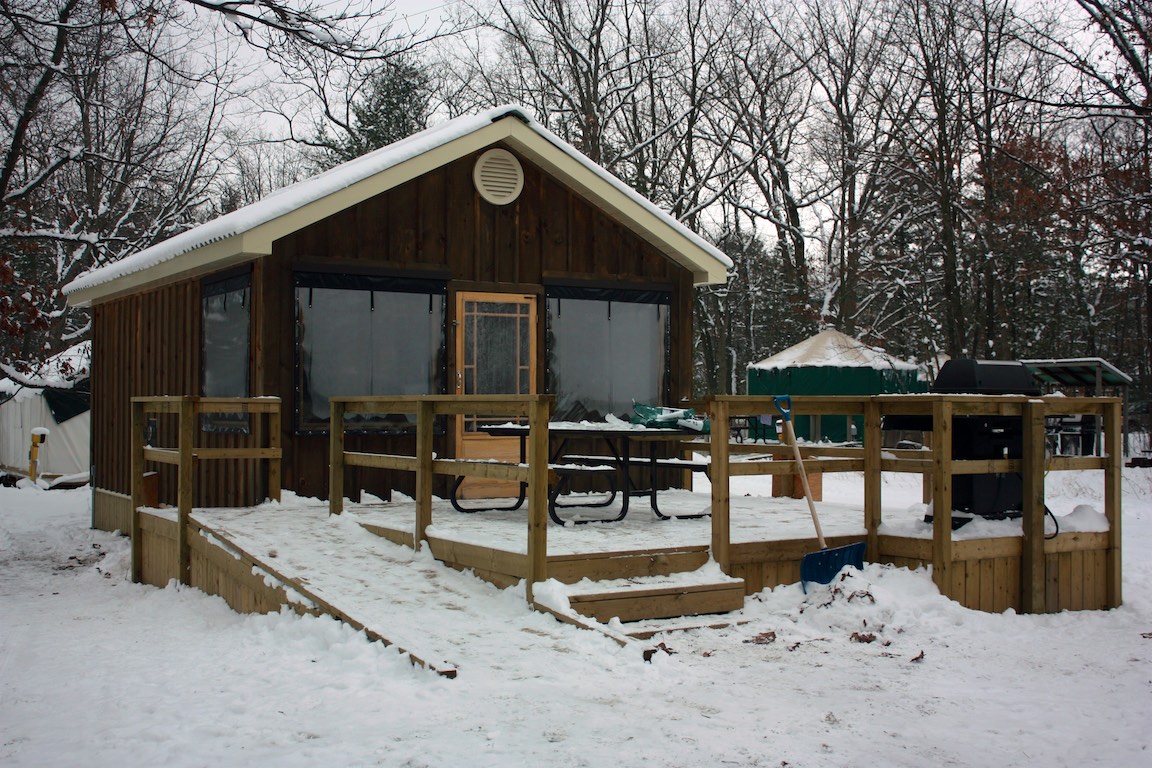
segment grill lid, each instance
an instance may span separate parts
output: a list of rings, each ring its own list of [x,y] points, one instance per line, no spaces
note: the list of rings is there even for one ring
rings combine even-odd
[[[1002,361],[967,359],[959,358],[945,362],[930,389],[931,393],[944,394],[1016,395],[1029,396],[1040,396],[1041,390],[1029,368],[1019,361]]]

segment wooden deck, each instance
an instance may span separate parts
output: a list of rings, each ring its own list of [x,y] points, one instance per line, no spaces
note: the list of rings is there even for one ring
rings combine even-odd
[[[331,520],[414,550],[427,549],[437,560],[501,588],[523,584],[529,605],[569,621],[621,619],[625,621],[723,613],[739,610],[746,595],[798,580],[802,556],[818,549],[804,501],[785,497],[740,497],[731,494],[731,478],[756,474],[786,477],[797,469],[780,446],[738,446],[727,441],[697,442],[685,448],[711,453],[709,495],[677,490],[660,492],[661,511],[674,515],[710,514],[701,519],[657,520],[642,497],[633,501],[632,512],[619,523],[559,526],[547,522],[547,431],[548,397],[470,398],[437,397],[348,401],[351,409],[419,410],[421,421],[414,456],[344,452],[338,429],[331,450],[333,487],[340,488],[340,471],[346,463],[416,472],[418,499],[350,506],[341,497],[303,505],[319,530],[331,529]],[[869,562],[929,568],[942,594],[978,610],[1035,612],[1108,608],[1120,605],[1119,405],[1111,400],[921,397],[794,398],[795,413],[865,414],[865,448],[806,446],[806,472],[857,472],[864,479],[858,505],[821,504],[821,517],[830,547],[866,540]],[[319,569],[295,575],[279,572],[275,555],[262,556],[238,542],[250,534],[219,521],[257,520],[277,537],[271,549],[309,548],[307,530],[285,524],[296,516],[294,504],[229,513],[194,510],[186,493],[171,518],[132,511],[140,502],[103,495],[94,502],[94,517],[130,521],[134,536],[134,573],[139,580],[164,585],[171,577],[226,596],[240,610],[270,610],[288,601],[285,590],[306,595],[317,610],[348,619],[335,598],[312,594],[307,585]],[[951,510],[951,477],[966,473],[1023,473],[1025,490],[1023,518],[973,535],[952,532],[947,515],[931,524],[899,517],[908,510],[883,509],[881,472],[911,472],[925,477],[925,502]],[[527,417],[530,425],[528,461],[524,464],[469,462],[433,457],[428,433],[437,414],[482,412]],[[1102,524],[1094,530],[1068,531],[1051,538],[1044,534],[1044,475],[1062,469],[1101,470]],[[1019,415],[1026,423],[1023,459],[951,461],[948,430],[953,414]],[[527,501],[520,511],[461,514],[430,492],[436,473],[500,478],[528,484]],[[1053,412],[1085,411],[1103,417],[1106,456],[1065,458],[1043,454],[1043,420],[1050,407]],[[928,438],[944,450],[882,451],[878,425],[882,413],[932,414],[937,426]],[[190,446],[165,452],[138,447],[137,468],[147,460],[177,462],[190,478],[198,460],[229,458],[223,452]],[[708,404],[715,424],[731,416],[770,412],[771,398],[715,398]],[[274,575],[282,591],[269,593],[250,578],[254,569]],[[224,552],[241,551],[242,567],[204,549],[209,538]],[[274,475],[277,449],[259,451]],[[158,407],[190,409],[175,400],[164,400]],[[143,483],[133,486],[143,500]]]

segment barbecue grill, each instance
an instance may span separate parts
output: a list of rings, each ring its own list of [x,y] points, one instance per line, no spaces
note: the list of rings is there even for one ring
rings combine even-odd
[[[1041,390],[1028,368],[1020,361],[997,361],[966,359],[955,359],[945,362],[930,389],[931,394],[952,394],[1040,396]],[[953,418],[952,441],[952,459],[959,460],[1021,459],[1023,451],[1023,423],[1019,416],[957,416]],[[953,510],[992,519],[1020,516],[1023,505],[1023,481],[1019,473],[992,473],[986,474],[953,476]],[[932,431],[932,417],[911,416],[893,416],[884,418],[883,429]]]

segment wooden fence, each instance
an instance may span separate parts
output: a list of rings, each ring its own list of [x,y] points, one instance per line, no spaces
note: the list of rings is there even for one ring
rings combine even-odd
[[[280,399],[272,397],[248,398],[212,398],[190,396],[134,397],[131,402],[131,463],[132,501],[131,505],[132,579],[139,583],[145,558],[140,509],[148,496],[145,484],[146,462],[177,466],[177,578],[182,584],[190,583],[189,517],[194,503],[195,475],[200,461],[223,460],[265,460],[267,464],[267,485],[269,496],[274,500],[280,500],[282,451],[281,446]],[[266,416],[267,424],[253,424],[248,427],[258,435],[266,435],[267,447],[206,448],[197,446],[197,437],[200,433],[199,419],[209,414]],[[173,415],[179,420],[175,446],[159,447],[148,444],[148,417],[162,414]]]
[[[806,472],[862,471],[864,475],[864,520],[870,561],[931,565],[934,579],[941,592],[969,606],[989,611],[1012,607],[1029,613],[1077,607],[1115,607],[1121,605],[1121,480],[1122,462],[1121,400],[1114,398],[1095,398],[929,395],[887,395],[867,397],[792,397],[792,410],[795,415],[864,416],[863,447],[806,446],[804,452],[817,457],[803,462]],[[952,510],[954,476],[1012,472],[1023,477],[1023,538],[1011,541],[954,542],[950,514],[934,514],[932,541],[880,535],[883,472],[917,473],[925,477],[926,498],[935,510]],[[755,474],[797,474],[797,467],[780,446],[733,445],[726,439],[712,441],[706,448],[712,452],[712,555],[726,572],[733,573],[732,552],[728,522],[730,477]],[[1080,469],[1103,471],[1102,500],[1109,527],[1107,535],[1065,534],[1047,542],[1044,533],[1045,499],[1044,479],[1047,472]],[[1023,433],[1022,458],[959,460],[952,456],[954,417],[1008,417],[1021,419]],[[1092,415],[1100,422],[1104,435],[1102,456],[1059,457],[1047,455],[1046,418],[1069,415]],[[883,449],[882,420],[889,416],[931,416],[932,425],[924,450]],[[777,414],[771,396],[716,396],[705,402],[713,424],[729,424],[731,418]],[[772,461],[733,461],[740,452],[775,454]]]
[[[457,395],[395,397],[335,397],[330,399],[330,513],[339,515],[343,507],[344,467],[351,466],[409,471],[416,473],[416,514],[413,532],[414,546],[419,549],[425,541],[432,514],[432,482],[434,474],[504,480],[525,483],[528,514],[526,587],[528,603],[533,603],[533,584],[547,579],[547,547],[549,464],[548,422],[554,401],[553,396],[537,395],[493,396]],[[506,462],[435,458],[433,451],[433,435],[435,418],[444,415],[476,415],[499,419],[524,418],[528,423],[526,464],[515,464]],[[345,451],[345,416],[349,414],[416,413],[415,456]]]

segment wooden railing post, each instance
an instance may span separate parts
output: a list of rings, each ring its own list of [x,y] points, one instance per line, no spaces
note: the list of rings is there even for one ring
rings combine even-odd
[[[345,406],[343,402],[333,398],[330,402],[329,486],[329,512],[333,515],[341,514],[343,510],[344,480],[344,453],[345,443],[344,424]]]
[[[1122,430],[1122,403],[1118,400],[1113,400],[1104,405],[1103,423],[1104,433],[1104,512],[1109,524],[1105,578],[1106,604],[1107,608],[1118,608],[1122,603],[1122,501],[1122,468],[1123,462],[1121,434]]]
[[[276,502],[281,501],[282,471],[282,455],[281,451],[282,443],[282,417],[281,413],[282,401],[277,397],[277,408],[267,412],[268,430],[269,430],[268,447],[278,452],[268,463],[268,487],[269,497]]]
[[[867,539],[867,559],[874,562],[879,560],[878,530],[882,520],[882,475],[881,471],[882,453],[882,438],[880,408],[874,397],[865,402],[863,443],[864,451],[864,514]]]
[[[139,507],[144,503],[144,416],[145,412],[144,403],[133,398],[131,405],[131,509],[130,527],[131,547],[131,580],[135,583],[140,583],[142,575],[142,548]]]
[[[195,474],[196,461],[195,452],[196,421],[197,413],[196,404],[197,398],[185,397],[180,401],[178,447],[179,453],[178,476],[178,523],[177,538],[178,560],[178,581],[182,584],[188,584],[190,580],[190,556],[188,538],[188,531],[191,510],[194,502]]]
[[[1020,579],[1021,611],[1027,613],[1042,613],[1047,611],[1046,588],[1046,560],[1044,550],[1045,491],[1044,485],[1046,440],[1045,428],[1046,404],[1041,401],[1030,400],[1022,405],[1022,476],[1023,536]]]
[[[548,425],[551,401],[542,398],[531,401],[529,408],[529,432],[526,458],[530,472],[527,491],[528,510],[529,514],[527,538],[528,562],[528,576],[526,580],[526,598],[529,604],[534,604],[534,584],[548,580],[547,554],[549,445]]]
[[[422,399],[418,402],[417,419],[416,450],[417,465],[416,476],[416,516],[414,528],[414,549],[420,550],[425,540],[427,528],[431,525],[432,515],[433,457],[433,429],[435,414],[434,402]]]
[[[713,558],[725,574],[731,575],[730,520],[729,429],[730,411],[728,401],[717,398],[710,398],[707,403],[711,422],[711,431],[709,439],[711,455],[710,474],[712,505],[712,518],[711,553]]]
[[[951,401],[939,397],[933,405],[932,459],[933,538],[932,551],[933,579],[941,593],[947,597],[953,597],[952,574],[953,570],[951,533],[952,505],[952,453],[953,407]]]

